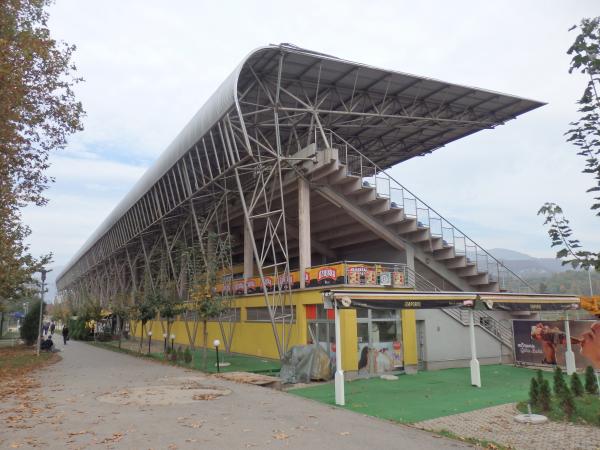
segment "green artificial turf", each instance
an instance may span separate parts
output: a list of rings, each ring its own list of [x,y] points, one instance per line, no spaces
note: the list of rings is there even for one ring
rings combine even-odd
[[[346,408],[364,414],[405,423],[411,423],[507,403],[521,401],[527,399],[530,381],[535,374],[535,370],[504,365],[481,366],[482,389],[470,386],[470,372],[468,368],[450,369],[435,371],[420,372],[415,375],[401,375],[398,380],[388,381],[377,378],[357,380],[345,383]],[[289,390],[290,393],[334,405],[334,384],[328,383],[318,386]],[[545,375],[550,381],[553,374],[545,371]]]
[[[237,371],[278,375],[280,368],[280,362],[275,360],[245,355],[219,352],[219,359],[221,363],[225,362],[230,364],[219,367],[221,372],[237,372]],[[178,364],[184,366],[211,373],[217,373],[216,360],[216,352],[212,349],[207,349],[207,360],[206,369],[204,368],[203,359],[203,350],[201,349],[194,351],[191,366],[179,360]],[[152,356],[158,359],[164,359],[164,353],[153,353]]]

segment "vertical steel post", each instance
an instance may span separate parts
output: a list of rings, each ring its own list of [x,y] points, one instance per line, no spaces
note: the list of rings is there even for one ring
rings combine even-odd
[[[569,322],[568,311],[566,313],[566,319],[564,323],[565,328],[566,342],[565,360],[566,366],[566,370],[568,375],[572,375],[576,370],[575,359],[574,354],[571,347],[571,339]]]

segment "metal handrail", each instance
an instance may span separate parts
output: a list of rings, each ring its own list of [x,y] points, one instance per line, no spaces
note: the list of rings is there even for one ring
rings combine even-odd
[[[367,183],[374,188],[379,196],[388,198],[392,204],[402,208],[406,216],[416,218],[418,226],[428,226],[432,235],[442,238],[444,242],[448,242],[444,233],[450,231],[452,244],[457,255],[464,256],[468,262],[474,262],[478,272],[487,272],[492,281],[497,281],[501,289],[508,287],[507,278],[511,277],[519,284],[525,287],[525,291],[533,292],[533,288],[529,284],[473,240],[462,231],[411,191],[404,186],[343,138],[332,130],[328,130],[330,142],[326,142],[328,147],[334,147],[334,137],[340,140],[345,149],[345,163],[350,174],[360,176],[361,180],[367,179]],[[394,191],[399,191],[400,196],[398,204],[392,196]],[[348,155],[348,148],[354,151],[357,155]],[[462,251],[457,244],[457,240],[463,242]],[[436,222],[435,229],[432,225],[432,220]],[[367,162],[370,167],[363,164],[363,160]],[[368,178],[372,178],[372,186],[369,182]],[[496,280],[493,275],[495,265]],[[432,212],[436,217],[432,218]]]

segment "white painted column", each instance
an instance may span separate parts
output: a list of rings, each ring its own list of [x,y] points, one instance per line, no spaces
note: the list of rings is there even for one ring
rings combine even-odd
[[[337,405],[345,406],[345,396],[344,375],[342,367],[342,344],[341,327],[339,310],[337,306],[337,303],[334,299],[335,321],[336,351],[336,361],[335,384],[335,401]]]
[[[568,311],[566,314],[565,326],[566,344],[565,359],[567,375],[572,375],[576,371],[576,367],[574,353],[571,346],[571,339],[569,322]]]
[[[478,359],[477,361],[476,348],[475,335],[474,316],[474,312],[471,308],[469,311],[469,333],[470,337],[471,357],[470,365],[471,381],[472,386],[481,387],[481,382],[480,367]]]
[[[299,278],[300,288],[305,288],[305,270],[311,266],[311,245],[310,222],[310,190],[308,181],[302,178],[298,178],[298,203],[299,233]]]
[[[246,225],[244,227],[244,272],[243,274],[244,278],[252,278],[254,275],[253,248],[251,239],[251,235]]]

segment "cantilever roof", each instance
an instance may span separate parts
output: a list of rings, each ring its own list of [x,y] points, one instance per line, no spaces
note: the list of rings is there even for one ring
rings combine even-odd
[[[73,267],[113,225],[182,157],[228,112],[233,110],[242,111],[245,107],[239,100],[239,94],[249,85],[255,76],[268,78],[277,75],[278,57],[282,52],[286,55],[282,76],[291,92],[301,82],[329,88],[334,94],[322,99],[318,107],[326,126],[354,145],[381,167],[385,169],[412,157],[428,153],[450,142],[483,129],[492,128],[523,113],[539,107],[543,103],[481,89],[463,86],[405,73],[382,69],[283,44],[279,46],[267,46],[255,50],[245,57],[171,143],[74,256],[59,276],[58,280]],[[367,121],[365,111],[377,112],[377,122]],[[351,120],[340,120],[344,115],[351,116]],[[359,93],[363,104],[356,104]],[[380,109],[386,103],[394,107]],[[293,108],[296,101],[286,106]]]

